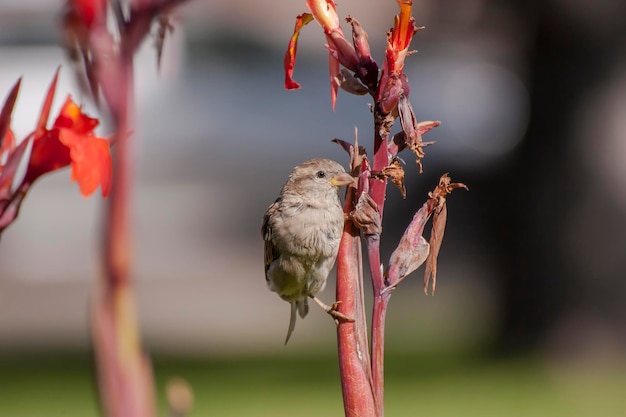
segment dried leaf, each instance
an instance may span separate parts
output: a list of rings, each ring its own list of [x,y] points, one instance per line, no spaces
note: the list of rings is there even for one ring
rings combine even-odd
[[[365,236],[372,235],[377,235],[379,236],[382,230],[382,220],[377,205],[371,197],[366,193],[361,193],[354,210],[349,214],[354,223],[362,232]]]
[[[341,69],[339,74],[336,78],[337,83],[341,89],[349,93],[356,95],[364,95],[369,92],[367,88],[355,77],[346,69]]]
[[[416,157],[416,162],[419,168],[421,174],[423,170],[421,160],[425,155],[423,147],[433,144],[435,142],[422,142],[422,135],[441,124],[439,121],[430,121],[418,123],[408,97],[402,96],[398,102],[398,111],[401,124],[404,135],[395,135],[394,139],[399,151],[407,147],[413,151]]]
[[[405,174],[401,164],[398,158],[394,158],[389,166],[385,167],[382,171],[382,175],[389,178],[392,182],[400,191],[404,200],[406,197],[406,189],[404,185],[404,178]]]
[[[431,231],[430,242],[431,251],[426,261],[424,280],[424,293],[428,295],[429,282],[432,277],[432,286],[431,295],[434,295],[436,288],[437,260],[438,254],[441,247],[446,225],[447,215],[447,205],[444,203],[440,210],[436,211],[433,216],[433,223]]]
[[[392,254],[390,258],[389,265],[386,275],[389,287],[394,287],[407,276],[421,266],[428,256],[430,248],[428,243],[422,236],[425,224],[430,216],[430,212],[428,204],[424,204],[414,216],[411,222],[405,231],[397,247]]]
[[[441,121],[424,121],[418,123],[416,129],[419,136],[423,135],[430,131],[432,129],[437,127],[441,125]],[[426,142],[428,143],[424,143],[424,146],[431,144],[435,142]]]
[[[309,13],[303,13],[296,17],[296,22],[294,27],[294,31],[290,39],[284,59],[285,83],[285,89],[297,89],[301,88],[300,84],[294,81],[292,77],[296,61],[297,49],[297,43],[301,28],[313,20],[313,15]]]
[[[458,187],[468,189],[463,183],[451,183],[448,175],[444,174],[436,188],[429,194],[429,198],[418,211],[405,231],[396,250],[392,253],[386,273],[387,285],[392,289],[409,274],[419,267],[425,260],[430,263],[427,274],[436,274],[436,259],[441,245],[447,214],[445,206],[446,201],[445,196]],[[426,223],[433,213],[435,217],[430,244],[422,236]],[[425,278],[425,286],[429,279]]]
[[[447,213],[446,196],[457,188],[469,189],[464,183],[452,183],[448,174],[446,172],[440,179],[439,183],[433,192],[429,193],[430,199],[434,202],[433,219],[430,240],[431,251],[426,262],[426,266],[424,278],[424,292],[428,295],[428,288],[431,277],[432,279],[432,289],[431,294],[434,294],[436,287],[437,259],[444,235],[447,218]]]
[[[358,170],[361,166],[364,160],[367,160],[366,149],[358,144],[358,132],[355,127],[355,132],[354,145],[349,143],[343,140],[336,138],[331,141],[336,143],[344,149],[350,156],[350,166],[352,171],[352,175],[354,176],[358,175]],[[358,152],[354,152],[355,148],[358,148]]]
[[[448,173],[444,173],[440,178],[439,184],[437,186],[433,191],[429,193],[429,197],[439,199],[443,197],[445,202],[445,197],[449,194],[455,189],[462,188],[468,191],[470,190],[465,184],[461,183],[452,183]],[[438,206],[441,207],[441,202]]]

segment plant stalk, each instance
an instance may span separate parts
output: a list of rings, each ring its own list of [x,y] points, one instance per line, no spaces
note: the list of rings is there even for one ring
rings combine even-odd
[[[386,312],[390,295],[384,292],[386,286],[383,275],[380,254],[380,234],[367,236],[366,241],[374,298],[371,333],[372,337],[371,354],[371,366],[373,378],[373,387],[378,417],[384,417],[384,336]],[[375,111],[374,153],[372,171],[379,172],[389,164],[389,155],[387,143],[387,136],[383,137],[380,133],[383,119],[379,112]],[[381,226],[383,217],[387,182],[386,178],[382,179],[370,178],[370,195],[376,204],[381,218]]]
[[[337,329],[338,339],[338,355],[344,407],[346,417],[377,417],[374,397],[368,347],[366,319],[364,306],[363,289],[362,251],[359,231],[351,221],[347,221],[344,227],[337,259],[337,281],[336,298],[339,303],[339,311],[354,318],[354,322],[340,322]],[[354,188],[349,188],[346,197],[344,212],[349,213],[354,209],[355,193]]]

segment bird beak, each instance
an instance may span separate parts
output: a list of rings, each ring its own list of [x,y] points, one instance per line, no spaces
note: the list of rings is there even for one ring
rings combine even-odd
[[[348,173],[342,173],[340,174],[335,176],[331,178],[328,182],[332,185],[336,187],[352,184],[356,183],[356,180]]]

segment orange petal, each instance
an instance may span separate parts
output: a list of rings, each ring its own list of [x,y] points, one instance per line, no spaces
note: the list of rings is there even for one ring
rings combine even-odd
[[[411,13],[412,9],[412,0],[397,0],[401,10],[396,22],[393,35],[394,46],[399,50],[408,48],[413,34],[413,29]]]
[[[400,14],[395,16],[394,25],[388,36],[385,65],[386,69],[389,73],[401,73],[404,65],[404,61],[408,53],[408,49],[410,45],[413,35],[416,29],[414,19],[411,15],[412,9],[412,0],[397,0],[400,7]]]
[[[299,89],[300,85],[294,81],[292,77],[296,61],[297,49],[297,43],[301,28],[313,20],[313,16],[308,13],[303,13],[296,17],[296,22],[294,28],[294,33],[290,39],[284,59],[285,83],[285,89]]]
[[[107,140],[93,136],[82,136],[70,129],[59,129],[59,140],[70,149],[71,164],[72,168],[71,175],[71,179],[78,182],[81,194],[86,197],[90,195],[101,185],[102,196],[107,196],[110,189],[111,177],[111,158],[109,148],[109,144]]]
[[[68,128],[79,134],[92,134],[94,129],[96,128],[99,123],[98,119],[91,118],[84,114],[79,106],[72,100],[71,96],[68,95],[59,115],[55,121],[54,128]]]
[[[321,25],[326,33],[336,29],[340,28],[338,15],[336,11],[336,3],[332,0],[306,0],[307,6],[312,13],[317,22]]]

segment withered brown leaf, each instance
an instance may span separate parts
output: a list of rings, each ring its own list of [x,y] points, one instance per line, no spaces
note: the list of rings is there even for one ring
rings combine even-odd
[[[398,106],[398,112],[402,128],[404,135],[395,135],[393,139],[398,147],[398,152],[408,147],[412,150],[416,157],[416,162],[419,168],[421,174],[423,170],[421,160],[425,155],[423,147],[433,144],[435,142],[423,142],[422,137],[424,134],[433,128],[438,126],[442,123],[438,121],[427,121],[418,123],[408,97],[403,96],[399,99]]]
[[[349,154],[350,158],[350,167],[352,171],[352,175],[354,176],[358,175],[358,171],[361,166],[363,161],[367,160],[366,149],[358,144],[358,131],[355,127],[354,145],[348,142],[341,139],[337,138],[332,139],[332,141],[340,146]],[[358,152],[355,152],[355,149],[358,149]]]
[[[421,266],[428,257],[430,250],[430,245],[422,235],[425,224],[430,216],[427,204],[424,204],[420,210],[415,214],[411,222],[405,231],[397,247],[392,254],[389,261],[389,266],[386,274],[386,278],[390,287],[394,287],[412,272]]]
[[[382,221],[378,207],[374,200],[365,192],[360,195],[354,210],[350,214],[350,216],[357,227],[362,231],[364,235],[380,235],[382,228],[381,222]]]
[[[340,73],[335,77],[337,83],[341,89],[349,93],[356,95],[365,95],[370,91],[359,80],[346,69],[341,69]]]
[[[404,200],[406,197],[406,189],[404,185],[404,179],[405,173],[400,162],[398,158],[394,158],[389,166],[382,169],[382,174],[390,179],[395,186],[399,189]]]
[[[448,174],[446,172],[440,179],[439,183],[433,192],[429,193],[430,200],[434,200],[433,224],[431,229],[430,244],[431,251],[426,261],[424,280],[424,291],[427,296],[428,292],[429,283],[432,277],[432,286],[431,295],[435,293],[436,287],[437,263],[437,258],[439,253],[444,235],[447,218],[447,214],[446,195],[450,193],[457,188],[469,189],[464,183],[452,183]]]

